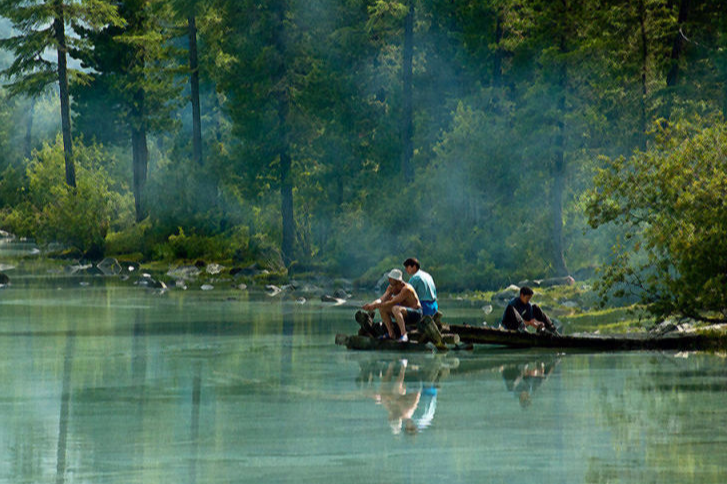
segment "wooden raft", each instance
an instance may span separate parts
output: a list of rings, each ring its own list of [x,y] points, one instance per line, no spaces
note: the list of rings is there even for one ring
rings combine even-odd
[[[486,327],[477,327],[466,325],[452,325],[443,327],[445,332],[459,335],[462,342],[474,344],[501,345],[518,348],[556,348],[585,349],[615,351],[642,350],[677,350],[684,351],[709,349],[714,346],[714,341],[707,335],[692,333],[671,333],[659,336],[646,333],[619,335],[606,335],[578,334],[557,336],[524,332],[512,331]]]
[[[349,350],[370,351],[430,352],[432,351],[463,350],[471,350],[473,345],[461,343],[459,335],[453,334],[443,334],[442,339],[445,346],[436,347],[430,344],[422,344],[417,341],[418,334],[415,332],[409,332],[411,340],[407,342],[400,342],[390,339],[380,340],[364,335],[353,335],[337,334],[335,340],[336,345],[346,346]]]

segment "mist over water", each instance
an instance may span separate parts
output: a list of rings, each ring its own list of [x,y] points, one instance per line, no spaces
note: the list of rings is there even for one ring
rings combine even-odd
[[[727,414],[720,402],[727,386],[722,356],[691,353],[566,353],[488,348],[445,354],[356,353],[333,344],[333,334],[354,332],[353,308],[269,297],[263,293],[224,288],[176,290],[162,294],[116,278],[64,275],[48,264],[26,258],[8,269],[12,284],[0,290],[0,370],[6,393],[0,401],[0,480],[11,482],[105,482],[109,483],[184,482],[409,482],[435,478],[452,482],[613,482],[640,483],[644,481],[722,483],[727,472],[720,452],[727,442]],[[454,322],[474,321],[482,310],[466,303],[445,299],[441,303]],[[1,259],[33,251],[32,244],[3,244]]]

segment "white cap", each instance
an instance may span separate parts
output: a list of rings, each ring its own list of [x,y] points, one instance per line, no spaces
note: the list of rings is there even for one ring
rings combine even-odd
[[[401,270],[397,269],[393,269],[388,273],[387,278],[403,282],[403,275]]]

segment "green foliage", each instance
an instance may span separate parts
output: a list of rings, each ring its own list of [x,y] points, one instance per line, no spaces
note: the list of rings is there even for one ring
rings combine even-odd
[[[32,238],[42,244],[56,242],[85,251],[92,249],[103,249],[112,218],[119,224],[128,223],[130,215],[129,199],[110,191],[105,166],[113,163],[101,146],[87,146],[79,145],[75,155],[79,165],[77,188],[69,188],[64,181],[64,160],[62,144],[59,138],[54,145],[47,144],[34,154],[27,168],[27,185],[22,188],[24,195],[22,201],[4,215],[3,224],[18,235]]]
[[[698,319],[727,319],[727,275],[724,270],[727,265],[727,206],[727,162],[724,155],[727,150],[727,125],[721,123],[704,128],[688,123],[678,123],[659,131],[656,145],[647,152],[640,152],[629,158],[620,157],[608,161],[606,168],[599,172],[588,208],[591,225],[596,226],[611,223],[621,226],[627,245],[619,247],[613,262],[604,275],[605,290],[625,290],[637,288],[643,300],[658,317],[679,314]]]
[[[55,93],[30,110],[25,99],[0,104],[0,197],[4,223],[51,241],[57,235],[39,229],[49,222],[77,226],[80,239],[98,241],[107,229],[107,249],[148,259],[224,259],[239,264],[258,262],[279,277],[287,270],[322,270],[366,280],[409,256],[417,256],[444,290],[490,289],[563,271],[592,273],[601,263],[612,294],[638,292],[661,314],[679,310],[718,314],[721,278],[699,278],[710,262],[694,245],[723,250],[700,226],[722,233],[719,209],[698,211],[721,188],[718,174],[705,186],[676,189],[688,180],[665,170],[673,155],[682,158],[675,171],[693,163],[682,142],[703,136],[702,130],[681,123],[697,115],[714,119],[727,112],[727,3],[714,0],[691,2],[685,18],[679,19],[679,3],[667,0],[555,2],[540,0],[314,0],[135,0],[116,3],[119,18],[95,22],[110,15],[112,2],[65,0],[70,54],[94,75],[73,88],[74,127],[88,140],[104,143],[101,172],[81,150],[77,164],[98,190],[106,205],[88,197],[79,205],[33,162],[30,170],[21,159],[57,128],[46,120]],[[16,36],[3,42],[14,56],[1,61],[20,89],[37,93],[55,67],[52,56],[38,56],[35,47],[52,46],[50,2],[0,0],[0,7],[16,26]],[[197,16],[205,166],[194,164],[190,150],[186,22],[189,15]],[[413,60],[414,182],[404,184],[401,177],[404,20],[414,5]],[[131,214],[132,159],[135,167],[140,223],[133,224]],[[593,177],[604,164],[610,168],[598,175],[599,201],[584,195],[593,185]],[[669,120],[669,131],[646,132],[660,115]],[[90,236],[83,213],[97,222],[98,234]],[[702,288],[686,297],[685,286],[693,283]],[[652,198],[635,202],[638,193],[650,193]],[[620,180],[639,168],[638,177]],[[654,180],[645,189],[638,180]]]
[[[61,0],[57,1],[33,0],[0,0],[0,15],[10,20],[18,31],[17,35],[0,40],[0,48],[10,50],[15,54],[15,60],[2,74],[15,80],[8,85],[9,92],[14,95],[23,93],[35,96],[44,91],[49,84],[57,81],[57,64],[43,55],[47,49],[57,49],[54,21],[60,14],[61,23],[83,25],[90,29],[98,29],[108,24],[120,25],[122,21],[118,16],[114,3],[106,0]],[[76,36],[70,35],[66,39],[68,48],[75,51],[82,51],[89,48],[88,44]],[[88,81],[89,76],[85,71],[71,70],[68,76],[83,84]]]

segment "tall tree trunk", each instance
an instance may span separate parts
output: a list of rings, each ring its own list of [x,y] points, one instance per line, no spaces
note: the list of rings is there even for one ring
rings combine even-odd
[[[189,60],[191,76],[191,98],[193,118],[193,131],[192,135],[193,149],[193,160],[202,166],[203,162],[201,124],[200,93],[199,80],[199,70],[197,44],[197,35],[196,20],[194,16],[189,16],[188,21],[189,49]]]
[[[670,58],[670,67],[666,77],[667,88],[672,88],[676,86],[678,82],[680,73],[679,64],[685,45],[685,40],[681,32],[681,28],[687,19],[690,6],[691,0],[680,0],[679,6],[677,31],[674,36]],[[669,93],[666,108],[667,109],[666,116],[668,120],[671,112],[671,108],[673,93]]]
[[[554,142],[555,149],[553,162],[552,211],[553,221],[552,232],[553,254],[553,266],[557,276],[569,275],[564,256],[563,219],[563,201],[565,189],[565,182],[566,160],[565,153],[566,149],[565,132],[566,100],[566,93],[568,81],[568,75],[567,66],[564,59],[561,59],[557,82],[559,90],[557,131]],[[559,42],[559,50],[562,55],[567,54],[567,33],[561,31]],[[564,13],[563,18],[566,23],[568,20],[568,5],[567,0],[563,0]]]
[[[54,19],[54,32],[57,45],[58,74],[62,127],[62,134],[64,146],[65,169],[66,181],[67,185],[72,187],[76,186],[75,168],[73,158],[73,153],[70,110],[70,100],[67,69],[67,49],[63,5],[61,0],[55,1],[56,15]]]
[[[34,112],[36,101],[36,97],[31,97],[30,104],[27,116],[26,130],[25,141],[24,153],[26,159],[30,159],[32,152],[32,133],[34,117]]]
[[[641,84],[642,92],[640,104],[640,117],[641,129],[640,144],[643,151],[647,150],[647,139],[646,135],[647,129],[647,111],[646,107],[648,94],[647,89],[647,72],[648,50],[648,40],[646,32],[646,15],[645,0],[639,0],[639,17],[640,23],[641,49],[641,58],[642,62],[641,71]]]
[[[503,52],[500,44],[503,35],[502,22],[503,22],[502,15],[498,12],[496,20],[495,33],[495,48],[493,54],[493,58],[492,87],[501,87],[502,83],[502,68]]]
[[[401,169],[405,182],[409,183],[414,180],[414,172],[412,163],[413,153],[413,134],[414,130],[413,121],[413,81],[413,36],[414,14],[414,0],[409,0],[409,9],[405,21],[403,53],[402,71],[403,75],[403,101],[401,134],[402,140]]]
[[[136,221],[141,222],[146,216],[146,209],[144,188],[147,180],[148,158],[147,134],[144,122],[144,93],[139,90],[135,96],[136,107],[132,118],[132,152],[133,174],[133,189],[135,201]]]
[[[275,20],[274,45],[279,58],[274,80],[277,87],[275,94],[277,103],[278,125],[278,154],[279,160],[282,227],[282,240],[281,249],[284,262],[288,266],[292,261],[294,256],[295,234],[293,187],[291,172],[292,168],[292,161],[290,153],[289,125],[290,97],[290,91],[287,86],[287,75],[285,27],[284,21],[287,9],[286,0],[278,0],[273,7],[276,16]]]

